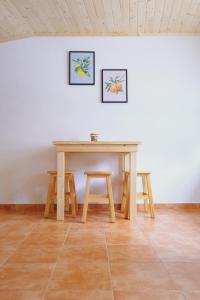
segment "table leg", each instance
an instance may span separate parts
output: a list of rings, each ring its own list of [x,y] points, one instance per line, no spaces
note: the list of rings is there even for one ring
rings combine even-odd
[[[65,153],[65,170],[69,171],[70,170],[69,165],[69,154],[67,153]],[[69,196],[65,202],[65,211],[68,212],[69,212],[70,208],[70,206],[69,202],[71,199],[69,201]],[[65,186],[65,191],[68,192],[69,192],[69,180],[67,180]]]
[[[136,154],[135,152],[131,152],[130,154],[129,152],[129,163],[130,181],[130,191],[129,196],[130,194],[129,209],[129,218],[131,222],[135,222],[136,221],[137,211],[137,200],[136,183]]]
[[[129,200],[125,198],[124,195],[125,188],[124,185],[125,174],[124,173],[125,171],[129,172],[129,153],[123,153],[123,171],[124,171],[122,175],[122,179],[123,187],[122,194],[121,207],[121,211],[122,213],[125,212],[126,204],[126,202]],[[125,214],[125,218],[127,218],[126,213]]]
[[[64,180],[65,162],[65,153],[63,152],[57,152],[57,220],[60,221],[64,221],[64,203],[65,205],[64,196]]]

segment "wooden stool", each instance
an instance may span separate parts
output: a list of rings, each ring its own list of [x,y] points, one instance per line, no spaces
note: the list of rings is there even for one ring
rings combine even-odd
[[[141,193],[137,193],[137,199],[144,199],[144,208],[146,213],[148,211],[148,207],[150,208],[150,212],[151,218],[154,218],[155,216],[154,210],[153,197],[152,193],[150,177],[151,173],[149,172],[139,172],[138,171],[137,176],[142,178],[142,191]],[[125,212],[125,217],[128,217],[129,211],[129,187],[130,173],[128,172],[124,172],[123,192],[122,199],[121,211],[124,212]]]
[[[109,203],[111,216],[111,222],[115,222],[115,212],[113,198],[112,190],[111,177],[111,173],[109,172],[86,172],[84,173],[87,177],[86,181],[85,198],[83,209],[83,213],[82,220],[84,223],[86,222],[88,205],[89,203],[93,203],[104,202]],[[106,180],[107,194],[91,194],[90,191],[90,182],[91,178],[105,178]]]
[[[68,206],[69,206],[69,199],[71,202],[72,217],[76,217],[77,202],[76,197],[76,193],[74,177],[73,172],[69,171],[65,171],[65,185],[66,189],[65,194],[65,200]],[[47,218],[49,217],[50,207],[54,212],[54,201],[56,197],[57,193],[56,191],[57,173],[56,171],[48,171],[48,188],[47,199],[45,208],[44,217]],[[68,188],[69,186],[69,190],[68,192]]]

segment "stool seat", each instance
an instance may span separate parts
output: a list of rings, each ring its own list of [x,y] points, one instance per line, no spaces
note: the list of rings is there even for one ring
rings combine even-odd
[[[99,171],[85,171],[84,174],[90,177],[102,178],[104,177],[111,176],[112,174],[111,172]]]
[[[88,206],[89,203],[108,203],[110,207],[111,218],[111,222],[115,222],[115,214],[113,198],[112,190],[111,177],[112,172],[96,171],[86,171],[83,173],[87,176],[86,181],[85,198],[84,202],[83,211],[82,221],[85,223],[87,218],[87,214]],[[106,182],[107,194],[94,194],[90,193],[90,182],[92,178],[105,178]]]
[[[151,173],[152,172],[148,172],[142,171],[144,172],[137,172],[137,176],[141,176],[150,175]]]
[[[57,176],[57,171],[48,171],[47,173],[48,175]],[[73,175],[74,172],[70,170],[68,170],[64,172],[64,175]]]

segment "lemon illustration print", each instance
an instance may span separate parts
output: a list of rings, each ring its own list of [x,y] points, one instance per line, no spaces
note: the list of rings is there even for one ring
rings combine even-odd
[[[75,70],[77,73],[78,77],[87,77],[87,74],[82,70],[81,65],[77,63],[76,65],[75,63]]]
[[[90,77],[89,69],[90,61],[90,57],[89,56],[82,58],[78,58],[73,60],[75,63],[74,68],[75,66],[75,71],[78,77]]]

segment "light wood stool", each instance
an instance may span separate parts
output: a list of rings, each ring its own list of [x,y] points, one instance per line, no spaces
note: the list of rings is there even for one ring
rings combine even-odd
[[[73,217],[76,217],[77,204],[76,195],[75,183],[74,179],[74,175],[72,171],[65,171],[64,178],[65,176],[65,189],[66,187],[65,195],[65,199],[66,205],[69,210],[69,201],[71,202],[71,206],[72,214]],[[45,208],[44,217],[47,218],[49,217],[50,207],[53,212],[54,210],[54,201],[56,197],[57,193],[56,190],[57,176],[57,172],[55,171],[48,171],[48,188],[47,199]],[[69,187],[69,192],[68,190]]]
[[[111,178],[111,173],[109,172],[102,172],[96,171],[98,172],[85,172],[84,174],[87,176],[86,181],[85,197],[83,209],[83,213],[82,220],[84,223],[86,222],[88,205],[90,203],[96,203],[101,202],[105,203],[105,202],[109,204],[110,208],[111,218],[111,222],[115,222],[115,211],[114,206],[112,189]],[[107,194],[91,194],[90,191],[90,184],[91,178],[105,178],[106,180],[106,182]]]
[[[146,213],[148,211],[148,207],[150,208],[150,212],[151,218],[154,218],[155,216],[154,208],[152,191],[151,186],[151,182],[150,177],[151,173],[149,172],[138,172],[136,176],[141,177],[142,181],[142,192],[138,193],[137,194],[137,199],[144,199],[144,209]],[[121,212],[125,212],[125,217],[128,217],[129,213],[129,191],[130,177],[130,173],[128,172],[124,172],[123,191],[121,208]]]

